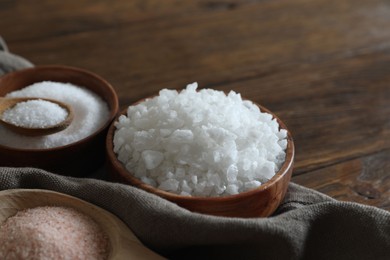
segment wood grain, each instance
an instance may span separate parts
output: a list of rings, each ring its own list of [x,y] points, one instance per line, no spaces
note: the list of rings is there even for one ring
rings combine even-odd
[[[235,0],[231,1],[215,0],[186,1],[174,0],[94,1],[90,0],[76,1],[14,1],[0,0],[1,33],[9,45],[10,50],[38,64],[63,64],[88,69],[104,77],[115,87],[122,107],[147,96],[155,94],[163,87],[181,89],[188,83],[196,81],[203,87],[210,87],[226,91],[234,90],[271,110],[284,121],[292,133],[296,148],[295,175],[302,185],[316,188],[327,187],[327,193],[338,198],[372,204],[373,199],[364,199],[358,194],[375,193],[375,205],[387,209],[390,197],[385,195],[389,188],[389,171],[385,166],[385,157],[377,157],[377,164],[383,166],[383,177],[380,182],[370,179],[362,184],[357,177],[363,169],[344,166],[365,160],[390,149],[390,30],[390,2],[385,0],[295,0]],[[339,178],[337,187],[329,176]],[[366,167],[365,174],[376,171]],[[321,183],[321,187],[312,184],[317,181]],[[355,189],[339,187],[350,187],[356,185]],[[377,191],[367,191],[372,187]]]
[[[390,195],[390,150],[386,150],[372,155],[346,161],[305,174],[293,177],[292,181],[317,190],[337,199],[344,201],[352,201],[378,207],[390,211],[390,203],[389,199]]]

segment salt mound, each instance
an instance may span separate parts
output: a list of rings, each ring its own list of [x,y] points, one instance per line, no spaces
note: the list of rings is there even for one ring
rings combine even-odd
[[[233,195],[259,187],[263,183],[272,178],[284,162],[287,143],[287,131],[279,128],[277,121],[270,114],[261,112],[258,106],[247,100],[243,100],[239,94],[232,91],[227,95],[223,92],[210,89],[203,89],[197,92],[197,82],[189,85],[179,93],[175,90],[161,90],[157,96],[136,105],[128,107],[127,116],[122,115],[115,124],[116,128],[114,136],[114,152],[129,172],[142,181],[163,190],[183,195],[204,197]]]
[[[0,259],[6,259],[10,260],[17,259],[54,259],[59,260],[70,259],[74,260],[101,259],[107,259],[109,247],[109,242],[107,236],[96,222],[88,216],[72,208],[49,206],[42,206],[18,211],[15,215],[8,218],[0,227]]]
[[[5,96],[10,98],[27,97],[43,98],[57,100],[72,107],[74,114],[73,122],[64,130],[50,135],[42,136],[23,136],[13,132],[0,125],[0,145],[16,148],[25,149],[44,149],[53,148],[65,145],[71,144],[89,136],[103,126],[109,117],[109,108],[107,103],[97,94],[86,88],[69,83],[46,81],[34,83],[21,89],[10,92]],[[50,117],[49,112],[52,108],[47,108],[46,114]],[[22,121],[25,123],[30,120],[23,119]],[[15,124],[18,122],[12,121],[10,122]],[[30,109],[25,107],[23,109]]]
[[[65,120],[68,115],[68,111],[55,103],[43,100],[27,100],[29,101],[21,102],[17,103],[14,107],[5,110],[2,116],[2,120],[9,123],[14,125],[19,126],[30,128],[44,128],[49,126],[53,126]]]

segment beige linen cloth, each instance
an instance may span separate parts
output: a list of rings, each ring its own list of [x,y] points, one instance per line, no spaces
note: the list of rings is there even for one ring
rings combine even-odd
[[[122,219],[141,241],[151,249],[170,259],[368,259],[390,259],[390,213],[380,209],[355,203],[341,202],[313,190],[291,183],[285,199],[273,216],[266,218],[255,218],[249,219],[217,217],[189,212],[168,201],[130,186],[91,178],[79,178],[60,176],[43,170],[30,168],[8,168],[0,166],[0,190],[20,188],[35,188],[52,190],[68,194],[85,200],[109,211]],[[30,62],[9,52],[0,36],[0,74],[18,69],[33,66]]]
[[[34,65],[29,61],[24,58],[10,52],[5,42],[1,36],[0,37],[0,76],[6,73],[14,71],[19,69],[31,67]]]

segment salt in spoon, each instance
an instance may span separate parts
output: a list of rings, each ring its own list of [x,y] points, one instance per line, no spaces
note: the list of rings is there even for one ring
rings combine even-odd
[[[22,135],[31,136],[40,136],[52,134],[63,130],[67,128],[71,123],[73,119],[74,115],[72,108],[66,104],[55,100],[43,98],[35,98],[28,97],[24,98],[0,98],[0,123],[2,124],[10,130],[14,132]],[[32,100],[41,100],[50,102],[58,105],[66,110],[67,114],[66,118],[62,121],[56,124],[50,125],[43,127],[33,127],[19,126],[3,120],[3,113],[7,110],[22,102],[30,101]]]

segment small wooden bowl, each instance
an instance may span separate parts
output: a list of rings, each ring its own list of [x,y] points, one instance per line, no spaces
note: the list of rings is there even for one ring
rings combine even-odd
[[[8,218],[14,215],[19,211],[25,209],[43,206],[57,206],[70,207],[90,217],[98,224],[108,237],[110,250],[108,259],[164,259],[144,246],[136,237],[132,231],[116,216],[105,210],[92,204],[72,196],[48,190],[34,189],[14,189],[12,190],[5,190],[0,192],[0,225]]]
[[[116,129],[114,124],[118,121],[118,116],[111,125],[107,134],[106,145],[108,160],[107,166],[113,180],[132,185],[148,192],[155,194],[191,211],[201,213],[219,216],[248,218],[253,217],[266,217],[271,215],[277,208],[285,196],[292,173],[294,158],[294,145],[292,137],[289,131],[287,137],[288,144],[286,151],[286,159],[280,170],[267,182],[255,189],[235,195],[223,197],[195,197],[183,196],[161,190],[144,183],[132,175],[118,159],[113,151],[113,137]],[[259,105],[262,112],[266,112],[272,115],[277,121],[280,127],[287,130],[286,126],[279,118],[267,109]],[[120,113],[126,115],[127,108]]]
[[[0,96],[4,96],[10,92],[21,89],[36,82],[47,81],[70,83],[83,87],[92,91],[101,97],[107,102],[109,109],[109,116],[106,122],[97,130],[86,138],[70,144],[53,148],[45,149],[23,149],[0,145],[0,166],[23,167],[33,167],[40,168],[60,174],[80,177],[88,174],[102,166],[105,159],[105,154],[104,143],[109,125],[118,113],[118,98],[116,93],[112,86],[105,80],[96,74],[81,69],[64,66],[39,66],[32,68],[26,69],[7,74],[0,78]]]

